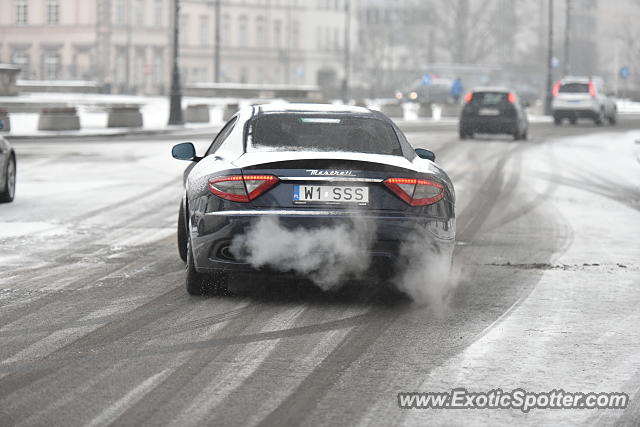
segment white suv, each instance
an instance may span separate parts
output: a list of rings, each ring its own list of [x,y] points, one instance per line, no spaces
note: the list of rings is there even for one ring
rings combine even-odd
[[[614,99],[605,93],[604,86],[602,79],[597,77],[566,77],[555,84],[553,90],[552,113],[555,125],[560,125],[565,118],[569,119],[571,124],[575,124],[578,118],[588,118],[593,120],[595,124],[602,125],[606,119],[612,125],[616,123],[617,108]]]

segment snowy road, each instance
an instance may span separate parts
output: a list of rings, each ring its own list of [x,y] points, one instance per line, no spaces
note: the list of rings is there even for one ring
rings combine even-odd
[[[617,127],[533,125],[530,142],[516,142],[500,137],[459,141],[453,125],[407,135],[414,145],[433,149],[457,186],[458,242],[455,258],[461,272],[451,305],[439,316],[440,308],[418,306],[407,299],[360,288],[329,295],[294,283],[267,283],[259,277],[235,297],[197,298],[188,296],[183,286],[183,267],[175,247],[175,226],[184,164],[170,158],[171,141],[15,142],[18,159],[17,201],[0,207],[0,425],[269,425],[304,424],[311,425],[603,424],[638,425],[640,416],[640,118],[626,115]],[[632,398],[626,410],[475,410],[398,409],[397,393],[447,391],[461,386],[473,391],[524,389],[529,391],[626,392]]]

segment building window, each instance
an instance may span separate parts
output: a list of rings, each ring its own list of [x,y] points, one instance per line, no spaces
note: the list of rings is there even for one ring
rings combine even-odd
[[[118,25],[123,25],[127,22],[125,21],[126,15],[125,4],[125,0],[116,0],[115,7],[115,23]]]
[[[189,35],[188,30],[189,16],[184,14],[179,16],[179,21],[180,43],[180,44],[184,45],[188,45],[189,43]]]
[[[293,44],[293,48],[295,49],[299,49],[300,47],[300,22],[296,20],[297,21],[293,21],[292,28],[292,33],[291,37]]]
[[[21,71],[21,76],[28,78],[30,74],[30,58],[27,52],[23,50],[15,50],[12,56],[12,63],[15,65],[20,67]]]
[[[26,25],[28,22],[28,5],[27,0],[16,0],[16,25]]]
[[[326,51],[331,51],[332,47],[331,40],[331,28],[329,27],[325,27],[324,38],[324,46]]]
[[[274,20],[273,39],[274,45],[277,49],[282,47],[282,21],[278,20]]]
[[[161,94],[164,90],[165,74],[164,66],[165,68],[164,57],[164,50],[160,49],[156,49],[153,58],[153,68],[152,79],[153,85]]]
[[[135,3],[135,24],[138,26],[143,26],[144,24],[144,0],[136,0]]]
[[[238,45],[245,48],[248,44],[247,31],[248,33],[248,20],[247,16],[243,15],[238,18]]]
[[[124,47],[117,47],[116,49],[115,64],[115,82],[120,92],[124,92],[126,88],[129,84],[127,55],[127,49]]]
[[[60,78],[60,55],[56,52],[47,52],[44,57],[44,63],[43,76],[45,80],[56,80]]]
[[[220,33],[220,41],[222,45],[226,46],[231,45],[231,19],[230,15],[226,14],[222,18],[222,27]]]
[[[163,22],[164,2],[164,0],[154,0],[154,25],[157,26],[162,26]]]
[[[201,15],[203,16],[200,16],[200,44],[201,46],[205,46],[209,44],[209,17],[205,15]]]
[[[55,25],[59,23],[59,0],[47,0],[47,24],[51,25]]]
[[[258,16],[256,19],[256,46],[261,47],[267,46],[266,45],[265,24],[265,20],[263,16]]]
[[[145,88],[146,72],[145,68],[146,60],[146,53],[144,48],[136,48],[135,53],[133,74],[132,79],[135,92],[139,92]]]

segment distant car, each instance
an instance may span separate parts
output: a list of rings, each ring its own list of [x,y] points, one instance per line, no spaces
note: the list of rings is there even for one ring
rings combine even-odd
[[[377,243],[371,248],[372,264],[389,272],[400,257],[401,243],[413,237],[417,229],[427,230],[442,248],[453,248],[455,233],[455,195],[452,183],[446,174],[435,162],[435,155],[428,150],[412,148],[398,127],[382,113],[359,107],[312,104],[287,104],[283,105],[261,105],[242,109],[222,128],[203,157],[197,156],[191,142],[173,146],[172,157],[192,162],[185,172],[185,189],[178,216],[178,251],[187,264],[186,287],[189,294],[224,293],[227,274],[256,271],[246,260],[236,258],[229,248],[234,237],[242,234],[259,218],[276,218],[288,228],[312,229],[322,225],[348,223],[354,213],[377,225]]]
[[[396,93],[396,98],[400,101],[411,102],[415,102],[423,104],[450,104],[452,100],[450,92],[453,81],[451,79],[439,78],[434,78],[429,85],[422,84],[420,80],[414,82],[414,83],[403,90]]]
[[[0,203],[9,202],[13,202],[15,195],[17,165],[15,152],[7,140],[0,135]],[[4,128],[4,123],[0,119],[0,129]]]
[[[461,139],[472,138],[475,133],[509,134],[516,140],[527,139],[529,123],[525,109],[526,105],[522,102],[515,92],[507,88],[495,87],[480,87],[466,94],[464,106],[462,110],[459,122],[459,135]]]
[[[596,125],[603,125],[606,119],[613,126],[617,120],[617,111],[615,100],[611,97],[607,96],[602,79],[597,77],[565,77],[553,86],[552,114],[556,125],[561,125],[564,118],[568,119],[571,124],[575,124],[579,118],[587,118],[593,120]]]

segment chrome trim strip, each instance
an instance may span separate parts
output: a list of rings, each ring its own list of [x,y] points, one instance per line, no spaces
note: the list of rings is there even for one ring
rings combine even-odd
[[[264,216],[268,215],[285,216],[332,216],[351,216],[356,215],[360,216],[362,213],[355,210],[342,211],[336,210],[259,210],[230,210],[228,211],[223,211],[209,212],[205,213],[205,216]]]
[[[305,177],[277,177],[282,181],[317,181],[340,182],[364,182],[379,183],[384,181],[383,179],[365,178],[342,177],[334,176],[309,176]]]

